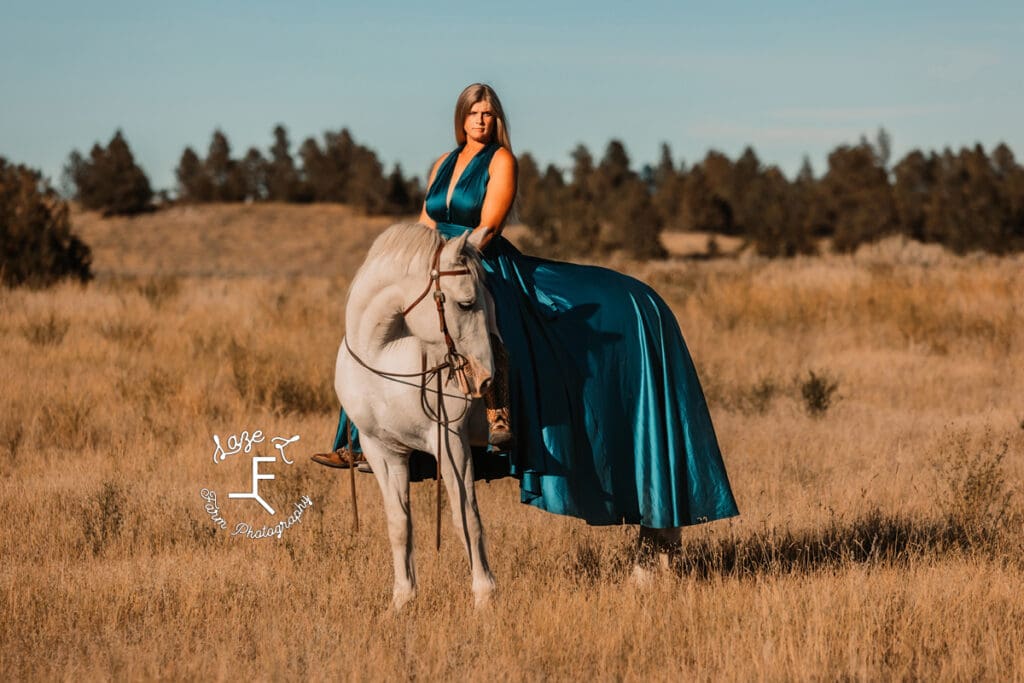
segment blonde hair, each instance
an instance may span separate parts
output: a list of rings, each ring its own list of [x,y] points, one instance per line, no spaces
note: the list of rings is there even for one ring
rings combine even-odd
[[[494,140],[509,151],[512,152],[508,124],[500,100],[492,87],[486,84],[474,83],[464,89],[458,98],[455,108],[454,121],[455,139],[460,146],[466,144],[465,121],[473,105],[483,101],[490,104],[496,119],[495,124]]]

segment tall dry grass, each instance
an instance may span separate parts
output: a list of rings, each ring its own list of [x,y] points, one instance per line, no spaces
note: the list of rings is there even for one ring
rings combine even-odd
[[[351,531],[347,478],[299,459],[263,468],[279,477],[260,488],[279,510],[308,494],[315,504],[280,540],[247,541],[214,528],[198,492],[216,489],[224,518],[258,521],[264,513],[251,501],[228,500],[226,493],[247,488],[248,458],[212,464],[213,436],[261,428],[267,435],[302,435],[291,456],[328,447],[336,425],[331,382],[348,278],[381,223],[365,222],[339,208],[217,207],[117,221],[78,216],[87,240],[96,243],[98,281],[88,288],[0,292],[0,505],[0,678],[11,679],[129,678],[707,679],[722,680],[859,679],[1020,680],[1024,675],[1024,618],[1020,483],[1024,472],[1024,259],[953,256],[897,240],[848,256],[769,262],[745,257],[728,261],[612,264],[648,281],[665,295],[678,317],[702,377],[742,516],[686,531],[687,548],[675,567],[641,590],[627,581],[635,529],[597,528],[521,506],[512,480],[480,485],[481,506],[501,594],[489,610],[473,611],[467,565],[447,526],[441,554],[431,549],[432,487],[416,485],[413,497],[421,594],[405,613],[387,612],[392,573],[379,496],[371,476],[358,478],[363,529]],[[810,373],[835,388],[824,410],[808,406]]]

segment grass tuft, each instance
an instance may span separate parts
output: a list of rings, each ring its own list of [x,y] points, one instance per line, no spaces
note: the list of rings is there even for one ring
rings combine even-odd
[[[22,328],[23,335],[29,342],[36,346],[43,347],[56,346],[62,343],[70,327],[70,321],[58,317],[52,312],[46,317],[41,320],[31,321]]]
[[[178,278],[171,276],[155,276],[147,279],[138,286],[137,290],[155,309],[159,309],[164,305],[178,296],[180,291],[180,283]]]
[[[834,395],[839,386],[839,382],[831,378],[826,372],[816,373],[810,369],[807,379],[798,381],[805,408],[808,414],[817,418],[822,417],[834,403]]]
[[[81,517],[83,534],[87,547],[94,556],[99,555],[119,536],[124,525],[125,515],[123,508],[124,493],[118,485],[108,480],[103,483],[103,488],[89,498]]]

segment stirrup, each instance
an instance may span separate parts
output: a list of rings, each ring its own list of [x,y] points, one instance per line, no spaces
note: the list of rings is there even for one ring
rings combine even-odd
[[[343,447],[328,453],[319,453],[311,456],[311,460],[319,464],[329,467],[343,469],[347,469],[351,467],[357,467],[361,462],[365,462],[365,459],[361,453],[353,453],[348,447]]]

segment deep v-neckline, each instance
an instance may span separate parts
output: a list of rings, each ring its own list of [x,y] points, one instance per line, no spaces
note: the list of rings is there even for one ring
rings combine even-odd
[[[450,213],[451,205],[451,200],[458,185],[469,169],[479,156],[490,144],[485,144],[471,157],[456,178],[455,169],[458,163],[458,157],[464,149],[464,145],[453,152],[455,158],[452,165],[452,169],[446,196],[446,208]]]

